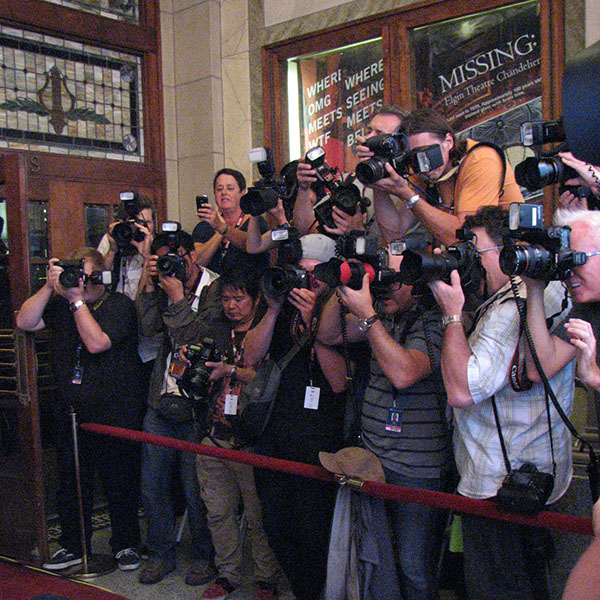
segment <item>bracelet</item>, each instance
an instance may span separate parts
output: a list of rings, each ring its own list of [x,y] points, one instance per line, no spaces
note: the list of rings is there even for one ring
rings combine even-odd
[[[443,329],[446,329],[448,325],[452,324],[453,323],[462,323],[462,320],[461,315],[450,315],[448,316],[442,316],[442,323]]]
[[[226,222],[226,226],[225,228],[222,232],[218,232],[224,237],[225,237],[229,231],[229,226]]]

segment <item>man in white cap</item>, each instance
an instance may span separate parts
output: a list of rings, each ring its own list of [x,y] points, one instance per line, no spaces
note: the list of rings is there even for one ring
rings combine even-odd
[[[309,273],[309,288],[293,288],[285,298],[265,298],[268,307],[263,318],[246,336],[244,355],[249,364],[257,364],[269,353],[271,358],[278,361],[297,345],[299,349],[284,370],[271,418],[256,450],[263,455],[317,465],[319,451],[337,452],[342,443],[346,368],[343,356],[334,349],[315,340],[315,334],[323,304],[330,294],[328,286],[314,279],[312,271],[316,265],[327,261],[335,255],[335,244],[332,239],[320,234],[311,234],[301,238],[302,258],[298,264]],[[335,487],[322,482],[269,470],[257,469],[255,474],[257,487],[263,508],[263,524],[273,550],[291,584],[294,595],[300,600],[315,600],[319,597],[325,580],[329,527],[333,511]]]

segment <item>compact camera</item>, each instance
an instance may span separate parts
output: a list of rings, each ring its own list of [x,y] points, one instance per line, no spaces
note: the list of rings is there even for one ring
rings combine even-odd
[[[58,278],[60,284],[65,288],[71,288],[78,287],[80,278],[82,279],[85,287],[89,283],[93,284],[110,285],[112,282],[112,275],[111,271],[103,271],[97,270],[92,272],[89,276],[84,273],[84,258],[77,260],[64,260],[58,261],[55,264],[63,269]]]
[[[290,171],[284,168],[279,175],[276,175],[275,167],[270,148],[259,147],[248,151],[248,160],[256,164],[262,178],[247,190],[246,194],[240,199],[240,206],[243,212],[252,216],[258,216],[277,206],[279,197],[286,202],[295,196],[297,189],[297,179]]]
[[[168,235],[167,239],[168,253],[162,256],[158,257],[156,264],[157,271],[162,277],[174,276],[183,282],[187,279],[187,272],[185,260],[178,253],[178,249],[180,245],[180,238],[181,226],[178,222],[172,221],[163,222],[162,228],[162,232]]]
[[[214,339],[208,337],[203,339],[201,345],[189,345],[186,354],[187,359],[192,363],[186,367],[183,373],[178,379],[178,385],[183,394],[188,397],[199,399],[204,398],[207,394],[209,387],[209,378],[213,369],[206,365],[207,362],[220,362],[224,358],[215,346]]]
[[[385,165],[390,164],[398,174],[405,176],[411,172],[416,173],[426,173],[443,165],[443,158],[440,145],[436,144],[418,147],[411,150],[408,145],[405,134],[401,132],[390,134],[383,134],[367,138],[363,144],[376,154],[371,158],[358,164],[355,170],[357,178],[364,184],[370,184],[389,176]]]
[[[364,210],[371,204],[370,200],[363,197],[355,183],[345,183],[339,176],[338,170],[330,167],[325,160],[325,151],[320,145],[310,149],[306,154],[305,160],[315,171],[320,186],[324,188],[325,194],[314,206],[314,213],[321,231],[324,225],[332,229],[336,227],[332,214],[332,210],[334,206],[349,215],[354,216],[358,207]]]
[[[135,253],[135,249],[131,244],[132,241],[140,242],[144,240],[144,235],[135,225],[136,223],[146,227],[146,222],[137,217],[141,210],[138,193],[135,191],[122,191],[120,194],[120,200],[127,217],[123,222],[117,224],[113,227],[111,235],[117,244],[118,248],[123,252]]]
[[[499,256],[501,270],[508,276],[521,275],[542,281],[565,280],[571,275],[573,267],[584,264],[587,260],[586,252],[574,252],[570,246],[570,227],[543,227],[543,205],[514,203],[509,206],[509,234],[503,239],[504,246]]]

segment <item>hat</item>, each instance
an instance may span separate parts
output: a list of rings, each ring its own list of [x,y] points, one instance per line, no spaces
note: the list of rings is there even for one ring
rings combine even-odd
[[[302,258],[307,259],[314,259],[325,263],[335,256],[335,243],[333,239],[321,234],[309,234],[300,238],[302,249]]]
[[[348,447],[342,449],[335,453],[319,452],[319,459],[323,467],[330,472],[351,477],[357,477],[364,481],[368,480],[386,483],[383,468],[377,456],[367,449],[358,447]]]

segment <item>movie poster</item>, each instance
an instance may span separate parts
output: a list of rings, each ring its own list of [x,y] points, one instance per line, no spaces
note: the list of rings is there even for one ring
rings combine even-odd
[[[418,105],[431,107],[444,114],[457,132],[473,132],[477,127],[478,139],[493,142],[504,147],[519,143],[520,139],[519,126],[522,121],[540,118],[541,98],[540,40],[539,5],[537,0],[500,8],[467,17],[413,29],[410,35],[413,63],[413,81]]]
[[[381,38],[340,49],[320,56],[297,59],[298,69],[301,152],[303,156],[311,147],[322,146],[326,153],[327,163],[344,171],[352,171],[357,161],[351,149],[356,143],[356,136],[365,134],[367,125],[374,110],[383,103],[383,64]]]

